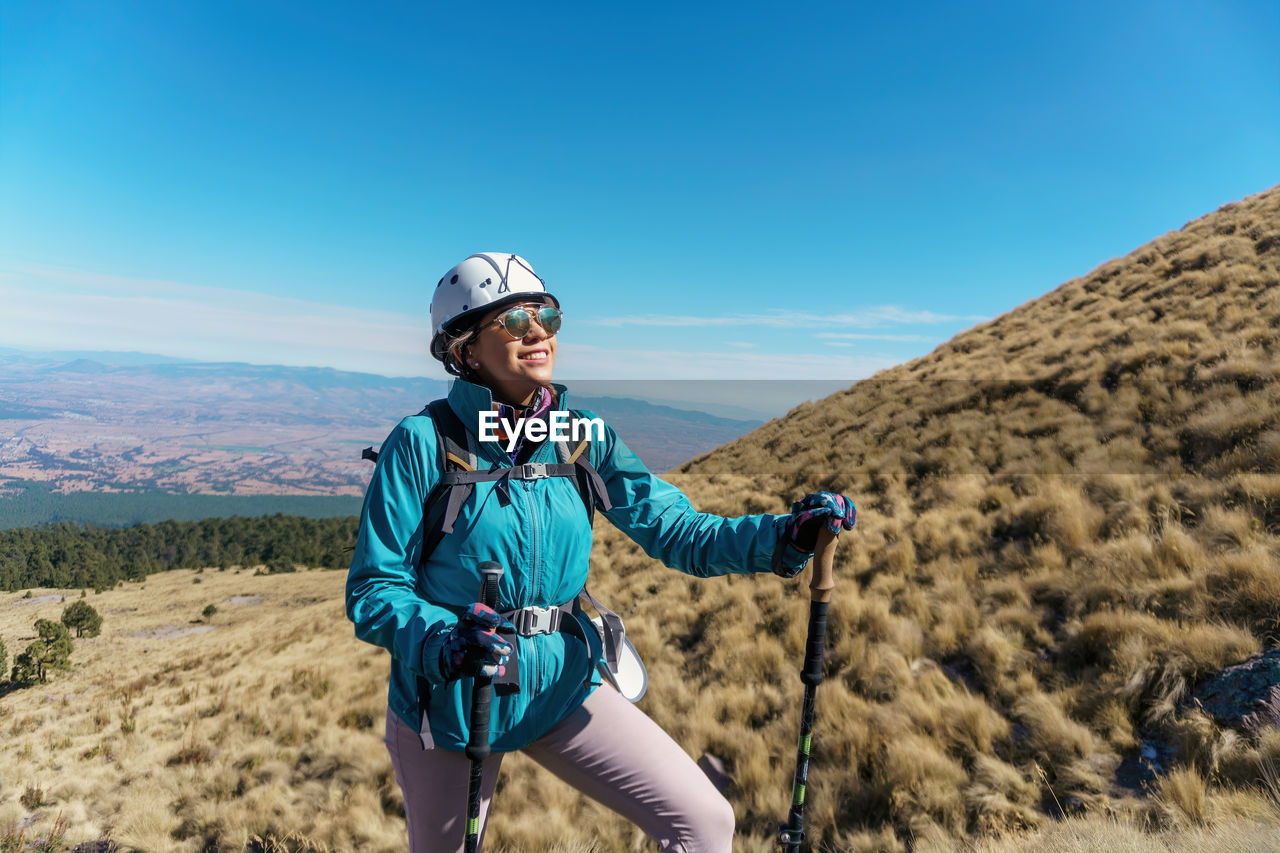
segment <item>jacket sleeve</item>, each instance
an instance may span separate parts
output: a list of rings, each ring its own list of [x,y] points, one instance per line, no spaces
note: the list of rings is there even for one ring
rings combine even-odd
[[[417,564],[422,541],[422,519],[424,502],[437,477],[434,431],[427,435],[401,422],[384,442],[363,505],[356,544],[346,585],[346,611],[360,639],[387,649],[398,660],[435,684],[444,680],[439,668],[440,649],[449,630],[457,620],[454,614],[421,598],[416,589]]]
[[[597,467],[613,507],[604,513],[611,522],[637,543],[649,556],[683,572],[703,578],[733,573],[745,574],[775,570],[794,575],[812,557],[781,541],[788,515],[752,515],[729,518],[696,511],[683,491],[653,475],[606,423],[604,447]],[[774,564],[775,550],[781,548],[776,568]]]

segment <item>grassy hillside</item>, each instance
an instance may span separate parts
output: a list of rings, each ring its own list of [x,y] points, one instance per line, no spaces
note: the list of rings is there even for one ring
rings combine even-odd
[[[108,836],[129,850],[243,849],[251,837],[306,838],[343,849],[394,850],[402,847],[403,819],[394,815],[399,795],[381,739],[387,669],[386,653],[354,641],[342,610],[343,571],[254,576],[253,572],[173,570],[85,598],[104,618],[100,637],[76,639],[71,672],[53,674],[48,682],[0,698],[0,848],[28,820],[27,841],[48,832],[59,814],[66,820],[71,844]],[[33,638],[36,618],[56,619],[79,592],[39,590],[0,594],[0,636],[13,654]],[[218,611],[206,619],[201,613],[211,603]]]
[[[811,773],[812,834],[823,850],[1256,849],[1280,844],[1280,732],[1255,736],[1221,727],[1187,699],[1197,679],[1276,642],[1280,627],[1280,363],[1280,189],[1272,189],[1196,221],[955,339],[931,354],[773,422],[671,474],[700,509],[726,514],[780,510],[814,488],[837,488],[858,500],[862,520],[842,541]],[[79,641],[72,672],[0,700],[0,825],[40,815],[29,832],[43,832],[61,810],[76,842],[105,833],[136,849],[236,849],[258,834],[291,849],[396,850],[403,845],[395,784],[381,739],[386,654],[355,642],[341,612],[341,572],[255,577],[247,572],[174,572],[88,598],[107,617],[102,638]],[[659,567],[604,522],[597,524],[592,591],[620,612],[651,670],[643,706],[696,757],[707,751],[723,759],[733,779],[740,851],[767,851],[787,804],[798,716],[807,594],[800,582],[766,576],[697,581]],[[643,850],[633,831],[518,756],[504,764],[490,841],[493,849]],[[13,653],[37,617],[57,616],[63,603],[0,595],[0,635]],[[1159,742],[1162,768],[1143,792],[1139,749]],[[206,633],[186,632],[207,602],[219,607]]]
[[[1158,782],[1163,798],[1132,806],[1158,822],[1186,817],[1167,803],[1202,796],[1196,819],[1275,806],[1250,794],[1280,751],[1280,735],[1255,740],[1218,726],[1184,701],[1196,679],[1276,641],[1280,623],[1280,360],[1280,189],[1274,189],[1204,217],[944,345],[932,354],[792,413],[681,468],[674,478],[705,508],[727,513],[772,510],[814,488],[834,488],[857,498],[863,518],[841,552],[828,682],[823,686],[814,800],[822,839],[839,847],[900,844],[912,837],[943,837],[1035,827],[1050,813],[1123,809],[1131,794],[1117,784],[1117,770],[1147,732],[1176,744],[1175,770]],[[599,569],[611,569],[610,597],[663,628],[652,640],[672,656],[672,671],[657,679],[654,713],[696,751],[705,748],[725,758],[748,793],[739,799],[740,819],[761,833],[775,817],[797,690],[791,670],[803,651],[798,597],[763,579],[696,585],[651,571],[618,536],[604,535]]]

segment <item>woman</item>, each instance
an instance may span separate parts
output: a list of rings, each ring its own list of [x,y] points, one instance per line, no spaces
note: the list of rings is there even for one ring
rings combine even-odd
[[[456,377],[446,400],[402,421],[383,444],[364,505],[347,587],[347,611],[359,637],[392,652],[386,741],[403,795],[412,851],[462,850],[469,763],[464,755],[474,675],[499,676],[489,728],[493,752],[483,767],[481,833],[503,753],[519,749],[578,789],[620,813],[669,850],[730,851],[734,822],[733,809],[677,744],[598,675],[604,652],[599,636],[575,602],[586,584],[591,541],[590,502],[653,557],[686,573],[701,576],[772,571],[791,578],[807,564],[819,527],[852,528],[854,506],[840,494],[820,493],[797,502],[790,516],[757,515],[730,519],[696,512],[680,490],[652,476],[608,426],[571,466],[550,438],[537,442],[522,433],[482,442],[481,415],[545,420],[568,407],[565,388],[551,383],[561,318],[558,303],[526,261],[515,255],[483,252],[463,260],[440,280],[432,300],[432,353]],[[480,603],[479,563],[492,560],[504,567],[497,613]],[[438,500],[441,475],[469,467],[486,477],[464,489],[461,502]],[[465,449],[441,427],[454,416],[466,427]],[[442,522],[438,506],[453,502]]]

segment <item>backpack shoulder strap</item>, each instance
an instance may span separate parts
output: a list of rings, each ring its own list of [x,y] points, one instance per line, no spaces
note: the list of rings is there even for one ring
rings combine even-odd
[[[591,450],[594,443],[588,428],[587,436],[575,445],[570,442],[554,442],[558,458],[563,465],[572,466],[572,475],[588,515],[589,523],[594,521],[594,512],[597,505],[604,510],[610,510],[612,506],[602,479],[592,463]],[[569,410],[571,422],[585,419],[581,410]]]
[[[556,448],[558,456],[561,462],[567,464],[573,464],[585,454],[586,458],[586,464],[591,464],[590,449],[593,443],[589,430],[587,436],[575,445],[570,442],[556,442]],[[572,421],[576,421],[583,418],[582,412],[578,410],[568,410]]]
[[[424,502],[423,521],[423,542],[419,565],[424,563],[446,534],[451,533],[462,507],[480,482],[496,482],[500,504],[507,505],[503,499],[508,481],[514,479],[539,479],[551,476],[562,476],[572,478],[587,511],[589,522],[593,521],[595,508],[598,504],[604,511],[612,508],[604,483],[591,461],[590,447],[593,443],[590,435],[571,448],[568,442],[554,442],[559,463],[528,463],[484,471],[477,470],[478,456],[475,441],[445,400],[432,401],[423,412],[430,415],[438,440],[441,475]],[[583,417],[579,411],[570,411],[575,420]]]
[[[477,455],[471,441],[470,436],[465,427],[449,405],[446,397],[430,402],[423,412],[429,414],[436,433],[440,450],[442,471],[457,470],[471,471],[476,469]]]
[[[474,488],[474,484],[454,482],[457,472],[473,472],[477,464],[477,455],[465,427],[450,407],[446,398],[431,401],[422,412],[429,415],[437,438],[439,471],[441,475],[424,500],[423,513],[423,541],[418,564],[423,565],[444,536],[451,532],[461,506]]]

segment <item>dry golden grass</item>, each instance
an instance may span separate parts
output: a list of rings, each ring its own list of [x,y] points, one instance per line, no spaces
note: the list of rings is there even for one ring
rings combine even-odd
[[[389,850],[402,848],[403,820],[397,816],[398,793],[381,740],[386,672],[385,654],[355,641],[342,610],[343,573],[326,571],[255,577],[252,572],[174,571],[86,598],[105,617],[100,637],[76,639],[72,670],[0,700],[0,765],[0,823],[32,819],[35,832],[61,814],[69,821],[68,842],[110,837],[128,849],[157,850],[242,849],[252,836],[290,838],[295,847]],[[56,619],[80,591],[33,590],[31,600],[15,592],[0,597],[0,635],[12,644],[32,635],[35,618]],[[33,785],[43,790],[42,805],[27,809],[20,798]],[[211,602],[219,611],[206,622],[200,612]]]
[[[1070,818],[1033,836],[977,841],[959,847],[948,840],[918,846],[918,851],[962,851],[966,853],[1038,853],[1043,850],[1058,853],[1200,853],[1211,850],[1215,853],[1254,853],[1258,851],[1280,849],[1280,823],[1275,817],[1256,819],[1245,817],[1226,818],[1209,826],[1179,827],[1158,831],[1138,821],[1120,817],[1095,816]]]
[[[811,836],[822,850],[1251,850],[1280,846],[1277,800],[1280,733],[1249,734],[1222,727],[1187,700],[1198,679],[1280,641],[1280,189],[1273,189],[1204,217],[955,339],[926,356],[796,410],[670,475],[700,509],[727,515],[784,510],[795,497],[825,487],[852,495],[862,511],[859,527],[841,540],[810,780]],[[236,849],[254,835],[274,838],[279,849],[397,849],[403,845],[398,794],[380,738],[386,653],[356,643],[342,614],[340,572],[253,578],[252,574],[178,572],[89,598],[105,617],[103,636],[78,642],[73,671],[0,700],[0,764],[0,821],[64,812],[75,840],[106,834],[138,849]],[[641,705],[695,757],[710,751],[731,773],[741,851],[767,850],[786,810],[798,722],[807,598],[802,584],[767,576],[700,581],[663,569],[602,520],[593,553],[592,591],[621,613],[650,670],[650,691]],[[495,850],[644,850],[636,832],[518,756],[505,763],[490,839]],[[1149,795],[1123,787],[1116,771],[1142,740],[1156,737],[1177,750]],[[14,651],[37,617],[57,617],[62,603],[24,604],[0,597],[0,635]],[[209,633],[164,637],[139,632],[189,624],[209,602],[219,605]],[[30,810],[20,800],[33,784],[49,803]],[[261,605],[231,605],[231,595],[260,595]]]
[[[684,467],[672,478],[708,509],[731,514],[785,503],[815,488],[837,488],[858,500],[863,518],[841,553],[831,668],[842,676],[820,692],[820,726],[833,719],[836,755],[815,770],[816,804],[838,802],[819,831],[824,844],[854,848],[1018,830],[1064,811],[1103,814],[1139,808],[1117,784],[1115,769],[1144,736],[1160,736],[1180,748],[1159,795],[1185,816],[1200,802],[1260,802],[1256,790],[1262,746],[1250,736],[1221,728],[1187,703],[1196,681],[1280,638],[1280,188],[1220,210],[939,347],[934,353],[796,410]],[[967,718],[984,724],[965,739],[932,725],[918,709],[933,706],[949,721],[961,715],[931,676],[938,672],[975,707]],[[799,655],[799,602],[778,641],[788,662]],[[732,595],[715,583],[697,604],[704,619]],[[694,675],[710,700],[726,675]],[[739,810],[745,823],[763,829],[769,811]],[[1003,788],[990,795],[991,767],[1008,768]],[[754,623],[776,623],[779,602]],[[631,547],[606,533],[606,551]],[[722,496],[721,481],[751,497]],[[783,724],[765,740],[783,743]],[[751,642],[753,627],[744,627],[737,641]],[[672,593],[660,583],[654,602]]]

